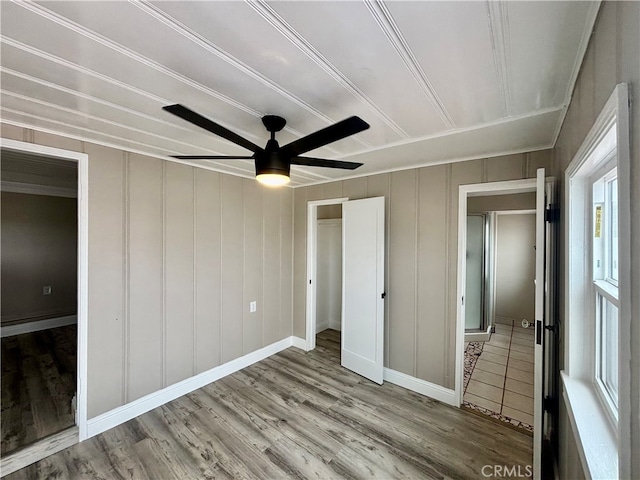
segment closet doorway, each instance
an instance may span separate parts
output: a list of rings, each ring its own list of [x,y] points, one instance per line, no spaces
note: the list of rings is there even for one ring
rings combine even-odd
[[[0,470],[6,475],[87,438],[86,386],[88,246],[88,155],[30,143],[2,139],[1,151],[2,159],[2,326],[2,450]]]
[[[317,245],[316,268],[316,347],[331,357],[335,362],[340,363],[342,297],[342,204],[319,206],[317,210]]]

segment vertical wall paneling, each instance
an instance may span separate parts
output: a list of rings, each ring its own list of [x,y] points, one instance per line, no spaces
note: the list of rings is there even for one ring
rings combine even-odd
[[[90,408],[87,414],[91,417],[116,407],[122,403],[123,398],[124,302],[123,289],[124,281],[122,263],[124,230],[122,221],[124,208],[123,183],[124,160],[122,152],[92,145],[84,151],[89,155],[89,183],[95,186],[89,190],[89,207],[93,214],[89,219],[89,241],[92,247],[89,251],[89,262],[94,267],[89,270],[89,341],[88,350],[93,353],[88,364],[88,400]],[[110,350],[102,348],[105,343],[111,346]]]
[[[295,335],[305,337],[306,264],[306,209],[308,200],[334,198],[338,192],[350,198],[386,196],[386,269],[385,288],[389,294],[385,303],[385,366],[448,388],[454,388],[456,328],[457,248],[458,186],[465,184],[501,180],[514,180],[522,178],[538,166],[550,166],[550,150],[527,154],[511,155],[382,174],[294,189],[295,204],[294,227],[295,231],[294,296],[295,313],[293,317]]]
[[[264,313],[263,290],[263,252],[262,248],[263,238],[263,190],[266,188],[254,180],[243,179],[242,184],[243,199],[244,239],[243,284],[243,300],[242,307],[243,329],[243,355],[263,347],[263,319]],[[253,301],[257,301],[257,311],[250,313],[248,304]]]
[[[416,226],[415,221],[417,208],[416,199],[416,170],[411,170],[391,173],[390,202],[390,242],[389,253],[391,268],[389,279],[390,285],[388,294],[390,314],[389,323],[389,367],[414,376],[415,354],[415,307],[416,303],[415,290],[415,269],[416,259],[415,244]]]
[[[552,156],[550,150],[545,150],[541,151],[531,152],[526,155],[527,159],[526,164],[526,170],[523,178],[535,178],[536,174],[538,168],[544,168],[547,170],[547,174],[551,176],[551,164]]]
[[[165,341],[166,385],[170,385],[193,375],[193,357],[195,348],[193,335],[194,323],[194,197],[193,168],[173,162],[165,162],[165,328]]]
[[[280,338],[280,307],[282,295],[281,288],[281,250],[280,199],[282,189],[262,188],[262,231],[263,235],[261,256],[262,260],[262,305],[259,305],[263,318],[263,334],[262,345],[269,345]]]
[[[222,270],[222,337],[221,341],[222,355],[222,362],[224,363],[243,355],[243,279],[244,226],[243,217],[243,179],[225,175],[222,178],[222,198],[221,237],[223,255],[221,260]]]
[[[418,280],[417,304],[416,332],[417,350],[416,354],[417,362],[416,376],[437,384],[442,384],[446,349],[442,339],[445,338],[447,328],[446,301],[446,281],[443,281],[442,275],[447,269],[447,228],[438,228],[447,223],[447,203],[442,201],[448,197],[447,166],[437,166],[432,168],[419,170],[420,179],[418,197],[419,206],[417,258]]]
[[[0,136],[3,138],[15,140],[20,141],[26,141],[25,137],[26,129],[12,125],[4,123],[0,123]]]
[[[294,209],[293,202],[294,194],[292,189],[282,189],[280,196],[280,233],[279,237],[280,243],[280,292],[281,296],[280,307],[280,338],[293,335],[293,261],[294,257],[293,228]]]
[[[640,58],[637,51],[640,40],[640,4],[636,2],[603,2],[600,6],[596,23],[557,142],[553,150],[553,174],[558,181],[559,191],[567,187],[563,185],[565,171],[617,84],[623,82],[629,84],[630,95],[637,97],[640,80]],[[629,390],[619,392],[620,417],[621,425],[619,434],[620,456],[620,478],[640,478],[640,457],[631,453],[640,451],[640,424],[637,420],[640,416],[640,374],[640,356],[636,347],[640,342],[640,329],[632,327],[627,346],[631,345],[631,375],[634,382],[622,382]],[[567,478],[575,476],[585,476],[578,455],[574,432],[569,421],[566,406],[561,403],[559,442],[559,471]],[[630,104],[631,138],[631,207],[632,221],[640,219],[637,207],[640,203],[640,190],[634,187],[640,184],[640,110],[637,99]],[[636,291],[640,280],[640,263],[638,230],[633,224],[631,232],[631,282]],[[564,239],[560,238],[559,284],[562,285],[565,274],[562,255]],[[632,312],[632,322],[640,318],[640,310],[637,303]],[[564,292],[560,292],[560,311],[564,313],[563,298]],[[622,420],[630,417],[636,421],[631,423]],[[561,312],[560,320],[563,325],[565,320]],[[629,410],[622,405],[631,405]],[[565,349],[561,344],[560,351]]]
[[[367,177],[360,177],[342,181],[342,193],[344,197],[347,197],[351,200],[359,199],[367,197]]]
[[[294,305],[293,316],[294,320],[293,331],[293,335],[304,339],[306,335],[306,297],[307,285],[306,264],[307,218],[307,188],[299,188],[294,190],[294,203],[295,207],[294,218],[294,240],[295,244],[294,275]]]
[[[196,303],[195,310],[196,352],[196,373],[200,373],[221,364],[221,174],[203,169],[194,169],[196,175],[195,186],[195,277],[195,289]]]
[[[130,252],[129,248],[130,242],[130,209],[129,188],[130,166],[130,156],[128,152],[124,152],[124,157],[122,191],[124,206],[122,216],[122,227],[123,231],[122,242],[122,268],[123,280],[122,291],[124,311],[123,316],[124,323],[123,328],[123,356],[122,365],[123,377],[122,404],[126,403],[129,396],[129,378],[130,374],[129,367],[130,337]]]
[[[448,231],[449,235],[449,250],[447,274],[448,292],[449,301],[447,307],[447,315],[450,320],[445,335],[444,344],[447,352],[444,376],[445,387],[454,388],[455,365],[456,319],[457,302],[461,300],[457,298],[457,262],[458,236],[457,224],[458,220],[458,207],[459,186],[465,184],[482,183],[482,159],[467,162],[450,164],[451,171],[449,195]],[[491,163],[497,159],[488,159]]]
[[[485,163],[487,166],[487,173],[486,178],[481,181],[494,182],[522,178],[523,172],[523,164],[525,159],[525,155],[519,154],[517,155],[510,155],[494,158]]]
[[[127,402],[158,390],[163,387],[162,369],[163,361],[163,176],[163,161],[131,154],[129,166],[129,260],[130,285],[129,352],[129,381]]]
[[[29,134],[26,141],[33,143],[67,150],[80,152],[83,151],[83,142],[75,139],[55,135],[35,130],[29,130]]]

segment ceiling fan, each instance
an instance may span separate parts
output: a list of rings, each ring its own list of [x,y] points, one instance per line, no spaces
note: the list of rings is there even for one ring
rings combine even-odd
[[[177,155],[172,158],[192,160],[218,160],[255,159],[256,180],[270,186],[280,186],[289,182],[290,166],[295,165],[313,166],[354,170],[362,165],[361,163],[306,157],[299,155],[368,129],[369,125],[357,116],[353,116],[280,147],[275,138],[275,133],[283,129],[286,123],[284,118],[274,115],[267,115],[262,118],[262,122],[271,135],[264,149],[209,119],[180,104],[163,106],[164,110],[248,150],[254,153],[248,156]]]

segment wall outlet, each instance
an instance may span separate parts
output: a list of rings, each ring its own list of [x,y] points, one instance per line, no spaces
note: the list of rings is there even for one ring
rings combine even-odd
[[[52,287],[50,286],[43,286],[43,295],[50,295],[52,291]]]
[[[252,301],[249,306],[250,310],[250,313],[256,312],[257,308],[257,303],[256,301]]]

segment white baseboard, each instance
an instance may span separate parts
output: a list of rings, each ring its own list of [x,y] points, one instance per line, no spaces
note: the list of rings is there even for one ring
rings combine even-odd
[[[291,337],[292,341],[292,346],[304,350],[306,350],[306,340],[302,338],[294,336]]]
[[[388,368],[384,368],[384,380],[412,391],[429,397],[450,405],[458,407],[459,405],[455,391],[397,371]]]
[[[2,338],[10,336],[34,332],[54,328],[75,324],[77,323],[77,315],[70,315],[68,316],[60,317],[23,323],[1,327],[0,328],[0,337]]]
[[[306,343],[301,338],[291,336],[219,366],[147,395],[127,404],[88,420],[88,438],[96,435],[145,413],[179,397],[249,366],[281,351],[291,346],[297,346],[299,342]]]
[[[325,330],[330,328],[330,324],[328,321],[326,322],[316,324],[316,334],[321,332]]]
[[[329,328],[337,331],[341,331],[341,321],[339,320],[333,321],[335,320],[330,320],[328,329]]]

